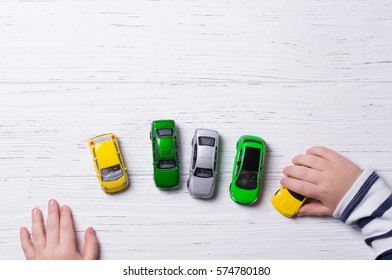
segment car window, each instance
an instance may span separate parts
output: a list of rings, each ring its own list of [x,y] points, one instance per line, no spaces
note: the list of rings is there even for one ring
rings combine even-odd
[[[172,136],[173,134],[173,129],[171,128],[160,128],[162,129],[158,129],[156,130],[159,137],[161,137]]]
[[[212,169],[196,168],[195,173],[194,171],[194,175],[197,177],[204,178],[209,178],[213,177],[213,173]]]
[[[110,181],[114,181],[120,179],[123,175],[123,174],[122,170],[119,164],[106,168],[104,168],[99,171],[101,171],[102,181],[106,182]]]
[[[299,194],[295,192],[291,191],[287,189],[292,196],[298,200],[301,201],[305,199],[305,196]]]
[[[211,137],[200,137],[198,138],[199,142],[199,145],[202,146],[209,146],[214,147],[215,143],[215,139]]]
[[[176,167],[176,164],[174,160],[160,160],[158,163],[158,168],[161,169],[170,169]]]
[[[241,164],[242,154],[242,150],[240,150],[238,158],[236,164],[236,173],[235,171],[236,176],[238,176]]]
[[[216,147],[215,150],[214,165],[214,170],[216,173],[217,163],[217,159],[218,151],[218,147]]]
[[[177,161],[179,157],[178,156],[177,140],[177,139],[176,135],[174,138],[174,145],[176,157]]]
[[[194,147],[192,162],[192,169],[194,169],[196,165],[197,157],[197,146],[195,143]]]

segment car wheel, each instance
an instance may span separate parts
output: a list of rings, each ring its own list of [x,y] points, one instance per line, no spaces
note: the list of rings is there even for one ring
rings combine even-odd
[[[187,181],[187,188],[189,188],[189,178]]]

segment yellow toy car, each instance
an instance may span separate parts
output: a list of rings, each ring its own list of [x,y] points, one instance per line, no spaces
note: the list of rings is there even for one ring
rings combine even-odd
[[[293,217],[298,213],[302,206],[306,201],[307,199],[308,198],[299,194],[289,190],[282,186],[280,188],[271,199],[271,201],[276,210],[283,215],[287,217]]]
[[[97,136],[87,141],[92,155],[95,168],[100,184],[102,190],[107,193],[114,193],[125,189],[128,185],[128,178],[126,170],[117,139],[115,134],[111,133]]]

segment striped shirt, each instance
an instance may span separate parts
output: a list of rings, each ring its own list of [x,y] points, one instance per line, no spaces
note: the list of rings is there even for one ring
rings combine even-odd
[[[372,168],[367,168],[361,175],[340,202],[333,214],[334,217],[339,219],[346,224],[357,226],[362,232],[364,236],[366,244],[374,249],[376,254],[376,259],[392,259],[392,190],[377,174]]]

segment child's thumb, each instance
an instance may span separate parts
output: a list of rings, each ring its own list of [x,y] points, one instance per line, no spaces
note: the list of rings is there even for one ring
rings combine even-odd
[[[92,227],[88,227],[90,228],[87,228],[84,236],[85,242],[83,252],[83,259],[86,260],[95,260],[98,258],[98,254],[99,248],[97,237],[96,237],[94,229]]]

